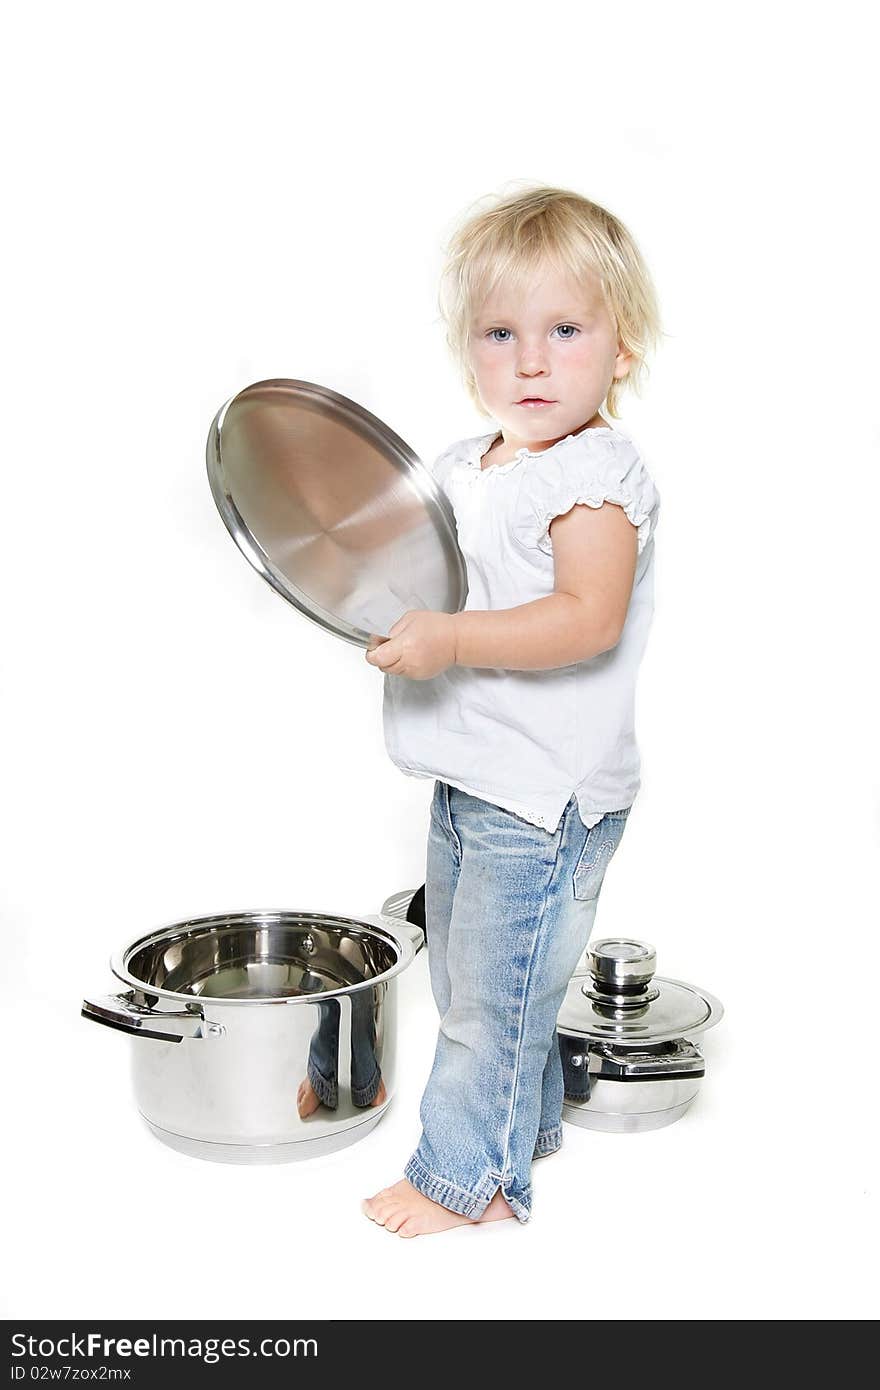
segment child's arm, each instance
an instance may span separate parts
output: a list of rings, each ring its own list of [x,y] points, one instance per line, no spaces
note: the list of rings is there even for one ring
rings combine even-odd
[[[554,594],[507,610],[454,614],[456,629],[456,665],[516,669],[550,669],[586,660],[614,647],[620,639],[632,591],[637,555],[637,531],[619,506],[606,502],[598,510],[581,504],[551,521],[550,532],[554,555]]]
[[[555,586],[552,594],[510,609],[449,614],[420,610],[409,611],[393,626],[387,640],[367,654],[367,660],[386,672],[427,680],[450,665],[527,670],[550,669],[589,659],[615,646],[621,635],[631,595],[637,556],[637,531],[619,506],[606,502],[599,509],[580,504],[551,521],[550,532],[553,545]]]

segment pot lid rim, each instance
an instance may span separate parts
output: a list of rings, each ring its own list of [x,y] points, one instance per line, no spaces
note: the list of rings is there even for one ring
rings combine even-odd
[[[693,1023],[662,1029],[655,1033],[644,1033],[628,1035],[624,1032],[598,1032],[587,1027],[579,1027],[557,1021],[558,1030],[566,1035],[598,1042],[637,1046],[648,1046],[706,1032],[724,1017],[724,1008],[720,1001],[708,991],[684,981],[665,976],[653,975],[651,983],[659,986],[672,985],[684,990],[690,995],[702,1001],[707,1010],[705,1017]],[[592,978],[588,972],[575,974],[570,984],[577,980],[579,984]],[[642,1020],[650,1019],[651,1007],[649,1003],[645,1014],[640,1016]]]

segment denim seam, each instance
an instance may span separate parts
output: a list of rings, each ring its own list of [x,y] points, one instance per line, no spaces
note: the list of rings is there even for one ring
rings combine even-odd
[[[462,861],[463,853],[462,846],[460,840],[453,824],[450,801],[450,788],[448,783],[443,782],[446,817],[451,838],[456,848],[460,865]]]
[[[518,1032],[515,1055],[516,1059],[511,1094],[510,1108],[504,1143],[502,1167],[507,1170],[509,1159],[510,1137],[516,1105],[518,1083],[519,1079],[524,1019],[529,982],[546,910],[547,896],[556,874],[563,837],[561,833],[556,844],[554,862],[547,885],[542,895],[541,912],[535,931],[522,993],[522,1001],[518,1025]]]
[[[522,1198],[528,1198],[528,1202],[505,1191],[503,1178],[499,1188],[504,1199],[511,1208],[519,1221],[525,1225],[530,1216],[531,1196],[531,1183],[527,1184],[522,1193]]]

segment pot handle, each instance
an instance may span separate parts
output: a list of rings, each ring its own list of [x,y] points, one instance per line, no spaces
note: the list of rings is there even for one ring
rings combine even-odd
[[[222,1025],[208,1022],[201,1014],[185,1012],[160,1012],[134,1003],[134,992],[83,999],[81,1016],[94,1022],[138,1036],[177,1044],[185,1039],[199,1039],[221,1036],[226,1032]]]
[[[397,921],[398,928],[403,930],[410,939],[417,954],[424,946],[426,941],[425,934],[422,928],[415,924],[404,921]]]
[[[663,1049],[653,1050],[647,1046],[643,1052],[631,1047],[624,1050],[617,1050],[613,1044],[601,1042],[590,1049],[588,1061],[596,1079],[612,1078],[618,1080],[658,1080],[677,1077],[700,1078],[705,1074],[705,1064],[700,1048],[685,1038],[680,1038],[664,1045]]]
[[[420,951],[425,944],[426,938],[423,929],[418,925],[396,917],[381,913],[363,915],[359,913],[359,919],[407,936],[413,944],[416,954]]]

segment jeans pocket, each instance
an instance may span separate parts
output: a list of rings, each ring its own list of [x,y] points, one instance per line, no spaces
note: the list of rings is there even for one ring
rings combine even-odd
[[[453,819],[452,806],[452,799],[455,794],[466,796],[450,784],[441,782],[440,805],[441,810],[440,821],[443,831],[452,842],[459,864],[461,863],[463,852],[460,838]]]
[[[631,807],[620,811],[606,813],[598,823],[587,831],[585,843],[572,877],[574,897],[580,900],[590,900],[598,897],[608,865],[619,845],[625,829]]]

